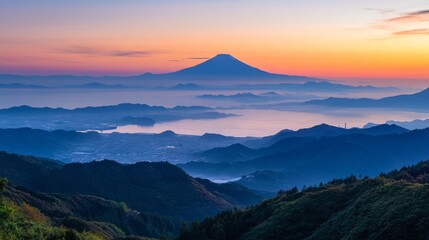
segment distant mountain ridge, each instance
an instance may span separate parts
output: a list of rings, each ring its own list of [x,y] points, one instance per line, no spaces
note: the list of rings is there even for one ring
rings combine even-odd
[[[287,99],[288,97],[274,92],[270,92],[258,94],[254,94],[250,92],[242,92],[244,93],[240,93],[229,95],[225,95],[221,94],[219,95],[209,94],[205,94],[196,96],[196,98],[209,100],[224,101],[232,101],[242,103],[253,103],[262,102],[279,101]]]
[[[379,125],[369,128],[354,128],[348,129],[332,126],[326,124],[322,124],[310,128],[306,128],[295,131],[285,129],[274,135],[247,141],[241,144],[237,143],[226,147],[220,147],[207,150],[196,154],[199,157],[204,161],[211,162],[238,162],[252,159],[269,154],[273,154],[279,152],[295,148],[305,144],[318,138],[357,134],[376,136],[378,135],[395,134],[400,134],[408,132],[410,131],[395,125]]]
[[[300,83],[267,83],[263,84],[257,83],[222,85],[199,84],[193,83],[178,83],[172,86],[142,85],[136,84],[135,80],[125,85],[123,84],[127,77],[119,77],[118,82],[110,81],[112,77],[93,77],[89,76],[85,78],[76,77],[80,84],[70,84],[68,80],[74,80],[67,78],[68,84],[64,82],[59,86],[57,81],[56,84],[34,85],[29,82],[24,83],[16,83],[0,84],[0,89],[44,89],[48,90],[59,89],[97,89],[137,90],[152,90],[175,91],[192,91],[211,90],[215,91],[230,90],[243,91],[260,90],[273,91],[282,90],[301,93],[302,92],[355,92],[360,91],[369,92],[384,91],[395,92],[400,90],[394,87],[377,87],[369,85],[367,86],[354,86],[324,81],[314,79]],[[53,80],[56,76],[31,76],[9,75],[4,75],[0,74],[0,80],[13,81],[30,80],[31,82],[44,79]],[[58,76],[58,81],[61,81],[62,76]],[[318,99],[318,96],[313,96],[314,99]],[[111,84],[102,83],[106,81]]]
[[[56,113],[54,114],[63,113],[68,113],[72,112],[81,113],[92,113],[96,112],[109,113],[117,113],[134,111],[139,112],[139,111],[156,110],[167,110],[167,108],[160,106],[150,106],[146,104],[122,103],[121,104],[105,106],[94,106],[77,108],[71,109],[61,108],[39,107],[34,107],[25,105],[3,109],[0,109],[0,113],[8,113],[6,114],[15,113],[27,114],[36,113],[44,113],[42,114],[51,113]],[[175,110],[208,110],[211,108],[200,106],[192,106],[188,107],[182,106],[178,106],[169,109]]]
[[[244,143],[246,145],[252,147],[265,147],[270,146],[281,140],[286,138],[297,137],[312,137],[314,138],[332,136],[336,136],[352,134],[380,135],[386,134],[403,133],[410,131],[409,130],[398,126],[394,124],[385,124],[369,127],[371,128],[352,128],[348,129],[340,127],[337,127],[326,124],[321,124],[310,128],[305,128],[295,131],[285,129],[276,134],[272,136],[262,137],[264,138],[249,141]]]
[[[12,84],[0,84],[0,89],[43,89],[48,87],[38,85],[26,84],[14,83],[10,83]]]
[[[395,96],[378,99],[362,98],[358,99],[344,98],[329,98],[322,100],[314,100],[308,101],[303,104],[307,105],[316,105],[334,107],[351,107],[374,108],[378,108],[417,109],[429,109],[429,104],[427,104],[429,101],[429,88],[425,89],[425,90],[412,94],[399,95]]]
[[[203,161],[212,162],[234,162],[247,160],[271,153],[288,149],[298,146],[316,138],[334,136],[357,134],[371,135],[396,134],[409,132],[409,130],[395,125],[380,125],[369,128],[354,128],[348,129],[332,126],[325,124],[321,124],[310,128],[305,128],[295,131],[285,129],[274,135],[250,140],[225,147],[219,147],[194,154]],[[288,146],[283,145],[279,147],[281,140],[288,139]]]
[[[418,120],[406,121],[398,121],[390,120],[385,123],[386,124],[393,124],[412,130],[429,128],[429,119],[416,119]],[[373,127],[378,125],[380,124],[373,123],[369,123],[365,125],[366,128]]]
[[[399,127],[399,132],[382,134],[382,130],[376,134],[355,133],[317,137],[306,136],[296,137],[286,137],[269,146],[255,150],[253,154],[248,154],[249,150],[232,152],[229,148],[212,149],[217,153],[210,152],[210,156],[220,156],[213,159],[207,158],[197,162],[192,162],[178,165],[192,176],[201,176],[229,179],[239,178],[243,176],[252,175],[256,172],[264,171],[277,171],[273,174],[274,179],[279,172],[285,173],[283,182],[285,187],[311,185],[334,178],[344,177],[352,174],[366,176],[372,176],[405,165],[412,164],[429,157],[429,129],[409,131],[402,131]],[[240,158],[230,159],[221,156],[240,156]],[[270,180],[270,172],[263,179]],[[252,185],[257,185],[253,176]],[[271,192],[276,189],[264,189]],[[296,177],[288,177],[289,174]]]

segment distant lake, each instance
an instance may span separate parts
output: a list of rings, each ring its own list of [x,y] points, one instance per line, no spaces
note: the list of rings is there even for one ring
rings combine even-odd
[[[390,111],[373,109],[367,110],[359,109],[355,109],[331,111],[323,113],[317,113],[290,111],[262,110],[230,110],[221,112],[238,114],[242,116],[221,119],[207,120],[184,120],[157,124],[152,127],[144,127],[133,125],[128,125],[119,127],[115,130],[103,131],[105,133],[117,132],[126,133],[159,133],[167,130],[171,130],[179,134],[200,135],[207,133],[215,133],[232,136],[247,136],[260,137],[274,134],[284,129],[296,130],[302,128],[311,127],[323,123],[343,127],[346,122],[348,127],[363,127],[367,122],[382,123],[394,119],[400,121],[407,121],[417,119],[424,119],[429,118],[429,114],[399,111]]]
[[[304,111],[286,109],[282,111],[245,109],[247,110],[218,110],[224,112],[237,114],[241,116],[222,119],[204,120],[186,120],[156,124],[152,127],[142,127],[130,125],[120,127],[114,131],[126,133],[158,133],[168,130],[183,134],[201,135],[208,132],[236,136],[264,136],[273,134],[283,129],[296,129],[313,126],[318,124],[325,123],[337,126],[343,126],[346,122],[348,127],[363,127],[367,122],[382,123],[388,120],[405,121],[417,119],[429,119],[429,114],[409,112],[372,109],[356,109]],[[229,107],[243,105],[239,103],[224,101],[213,101],[194,98],[202,94],[234,94],[242,91],[147,91],[136,89],[6,89],[0,89],[0,108],[5,108],[22,105],[28,105],[38,107],[57,107],[74,108],[78,107],[110,105],[122,103],[142,103],[170,107],[181,105],[191,106],[192,105]],[[363,93],[356,93],[334,95],[341,97],[371,97],[378,98],[395,94],[384,92]],[[309,93],[313,95],[327,97],[333,95],[329,93]],[[275,91],[281,94],[287,94],[289,92]],[[257,94],[265,91],[251,91]],[[302,97],[301,101],[309,100]]]

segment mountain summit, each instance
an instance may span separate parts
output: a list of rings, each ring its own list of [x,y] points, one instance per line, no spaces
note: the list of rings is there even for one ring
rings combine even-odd
[[[202,81],[207,80],[282,80],[294,82],[310,81],[321,80],[319,79],[313,79],[301,76],[294,76],[270,73],[249,65],[241,61],[229,54],[219,54],[197,65],[174,72],[163,74],[148,74],[140,75],[139,78],[149,79],[172,80]]]
[[[270,73],[261,70],[244,63],[236,58],[229,54],[219,54],[214,57],[202,63],[192,67],[188,68],[175,72],[177,74],[187,74],[196,75],[200,74],[213,75],[223,75],[225,76],[230,75],[241,76],[239,75],[258,76],[263,76],[270,75]]]

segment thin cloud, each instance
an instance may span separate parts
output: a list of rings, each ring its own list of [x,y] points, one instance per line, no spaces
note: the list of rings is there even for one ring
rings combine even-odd
[[[60,52],[70,54],[75,54],[93,56],[102,56],[123,57],[143,57],[159,53],[159,52],[155,51],[143,50],[136,50],[130,51],[118,50],[110,51],[93,48],[89,47],[81,46],[72,46],[72,47],[60,49],[54,49],[58,52]]]
[[[397,17],[386,19],[386,22],[420,22],[429,21],[429,10],[421,10],[423,11],[419,11],[408,13],[404,15]]]
[[[425,28],[421,29],[416,29],[401,31],[395,32],[392,34],[398,36],[409,35],[429,35],[429,30],[428,28]]]
[[[389,9],[375,8],[365,8],[365,10],[370,11],[376,12],[381,14],[384,15],[385,15],[395,12],[393,9]]]
[[[210,58],[207,57],[191,57],[187,59],[191,60],[206,60]]]
[[[123,57],[139,57],[146,56],[154,54],[154,52],[150,51],[116,51],[111,53],[112,56]]]
[[[97,55],[101,53],[99,50],[93,48],[81,46],[74,46],[72,47],[71,47],[63,49],[56,49],[57,51],[71,54],[75,54],[90,55]]]
[[[399,16],[394,17],[385,19],[377,24],[372,25],[372,29],[383,30],[390,33],[388,36],[372,40],[384,40],[402,36],[427,35],[429,35],[429,28],[422,28],[422,23],[429,22],[429,8],[424,10],[411,12],[403,14]]]
[[[190,60],[207,60],[211,58],[205,57],[188,57],[190,58],[175,59],[171,59],[168,61],[174,62],[178,62]]]

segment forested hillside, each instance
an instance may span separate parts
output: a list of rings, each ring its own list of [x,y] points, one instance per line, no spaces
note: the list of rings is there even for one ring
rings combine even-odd
[[[354,177],[338,180],[334,180],[326,184],[322,184],[318,187],[311,187],[299,191],[295,188],[287,191],[280,191],[276,197],[243,210],[227,211],[206,219],[200,223],[195,223],[182,232],[179,239],[226,239],[230,240],[239,239],[253,240],[274,239],[426,239],[429,234],[429,201],[429,161],[414,166],[391,172],[372,179],[368,178],[360,179]]]
[[[37,209],[25,203],[19,205],[7,199],[3,195],[8,180],[2,178],[0,180],[0,239],[5,240],[13,240],[30,239],[47,240],[51,239],[66,240],[100,240],[105,238],[100,235],[88,232],[80,233],[75,230],[63,227],[56,227],[50,224],[49,218],[44,215]]]
[[[220,211],[256,203],[264,198],[260,195],[236,183],[218,184],[212,182],[191,177],[178,167],[166,162],[141,162],[134,164],[122,164],[108,160],[86,163],[61,164],[47,159],[43,159],[0,152],[0,176],[7,177],[13,185],[25,187],[34,191],[52,193],[59,193],[72,195],[77,193],[96,196],[118,202],[124,202],[131,208],[146,213],[166,216],[188,220],[202,219],[207,216],[213,215]]]

